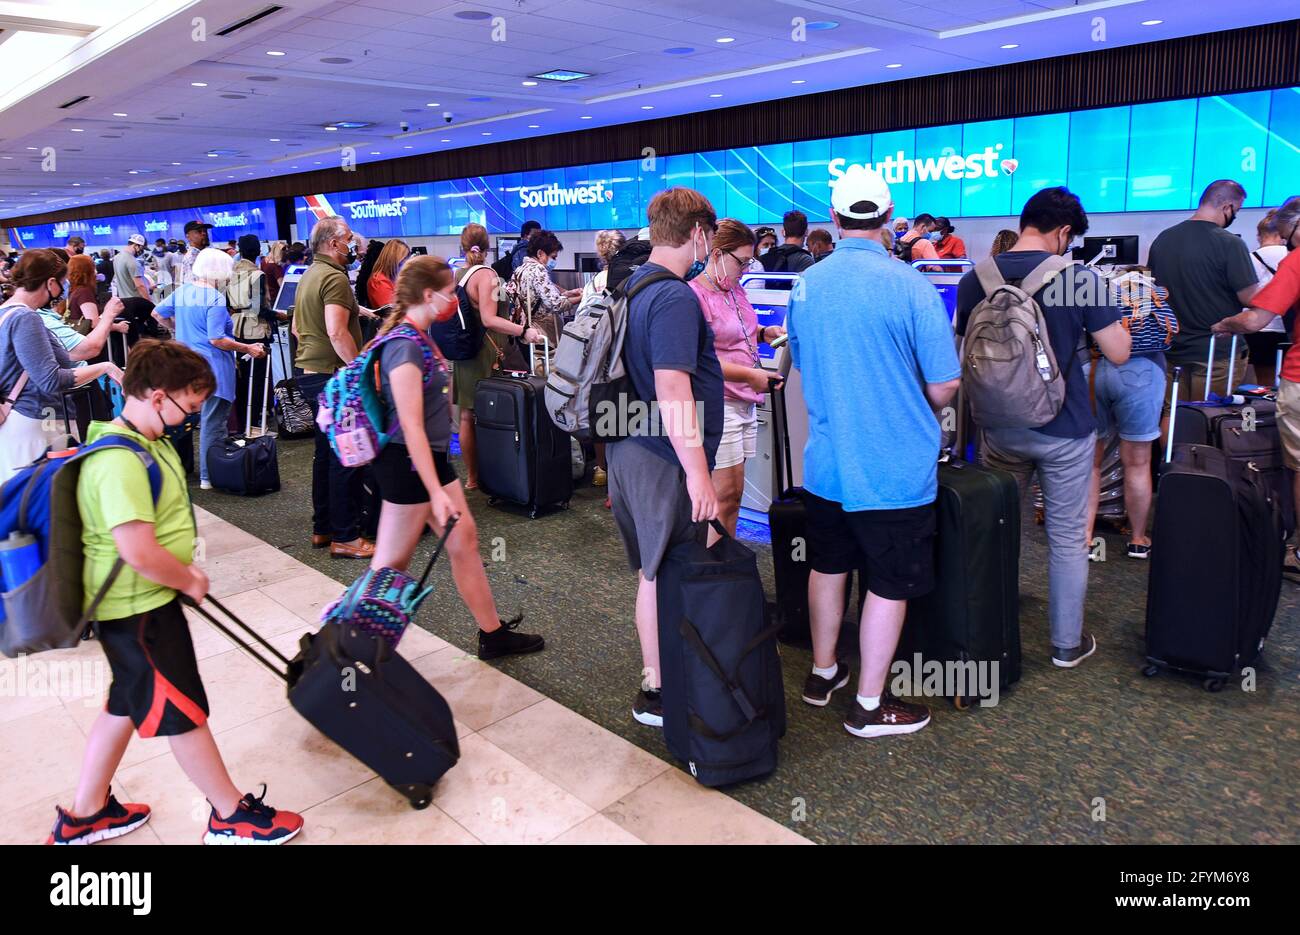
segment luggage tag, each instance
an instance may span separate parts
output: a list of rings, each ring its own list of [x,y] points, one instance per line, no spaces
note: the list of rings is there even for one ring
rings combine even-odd
[[[353,467],[371,462],[376,456],[369,433],[363,429],[356,427],[355,413],[348,409],[333,431],[333,439],[339,461],[346,467]]]

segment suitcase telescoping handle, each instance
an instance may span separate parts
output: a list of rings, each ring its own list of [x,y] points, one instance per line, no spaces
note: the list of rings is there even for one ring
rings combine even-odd
[[[277,667],[261,653],[253,650],[252,646],[215,617],[206,607],[196,603],[186,595],[180,595],[181,604],[192,608],[237,645],[260,662],[279,678],[287,683],[290,679],[287,671],[290,661],[264,638],[244,622],[218,600],[210,595],[205,598],[205,602],[215,607],[232,622],[249,635],[285,666],[284,670]]]
[[[793,469],[786,402],[786,380],[769,379],[772,402],[773,416],[772,428],[778,444],[774,456],[774,477],[773,498],[783,497],[793,484]]]
[[[449,517],[447,524],[431,555],[419,580],[419,588],[423,589],[429,576],[449,537],[460,518],[460,514],[456,513]]]
[[[1212,379],[1216,334],[1211,331],[1207,360],[1203,401],[1209,401],[1212,385]],[[1233,394],[1232,386],[1234,378],[1238,335],[1234,333],[1231,339],[1225,396],[1230,398]]]
[[[550,372],[549,337],[543,333],[542,337],[543,341],[543,375],[549,378]],[[535,345],[529,342],[529,366],[530,374],[535,374],[536,370],[535,351]]]
[[[1170,414],[1167,432],[1165,459],[1166,464],[1170,463],[1172,456],[1178,400],[1179,385],[1182,368],[1177,365],[1174,369],[1170,399]]]

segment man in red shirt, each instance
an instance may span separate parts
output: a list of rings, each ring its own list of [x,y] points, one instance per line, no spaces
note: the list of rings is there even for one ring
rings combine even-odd
[[[1251,308],[1214,324],[1211,331],[1221,334],[1239,334],[1256,332],[1294,307],[1300,310],[1300,252],[1295,248],[1300,247],[1300,196],[1292,196],[1278,209],[1275,219],[1276,227],[1288,251],[1271,280],[1251,298]],[[1286,466],[1300,473],[1300,357],[1293,343],[1285,358],[1279,377],[1277,400],[1278,427]],[[1300,572],[1300,551],[1290,550],[1287,557],[1287,569]],[[1293,487],[1296,503],[1300,505],[1300,474],[1296,473]],[[1291,340],[1300,342],[1300,317]]]

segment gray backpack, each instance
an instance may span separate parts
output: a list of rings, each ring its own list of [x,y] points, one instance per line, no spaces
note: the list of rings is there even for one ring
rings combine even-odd
[[[633,295],[652,283],[678,277],[668,272],[650,272],[625,292],[623,288],[593,292],[583,299],[573,318],[562,330],[544,393],[546,411],[557,427],[567,433],[589,435],[592,386],[624,381],[626,373],[622,358],[622,350],[628,322],[628,302]]]
[[[1066,376],[1056,361],[1043,311],[1033,297],[1049,281],[1074,264],[1061,256],[1051,256],[1030,272],[1018,285],[1008,284],[992,256],[977,265],[975,271],[986,296],[973,310],[967,322],[962,350],[962,387],[976,422],[983,428],[1039,428],[1057,416],[1065,400]]]

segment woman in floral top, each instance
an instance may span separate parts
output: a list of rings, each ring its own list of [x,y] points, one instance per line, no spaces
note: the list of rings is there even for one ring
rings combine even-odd
[[[546,336],[553,355],[565,319],[576,308],[581,296],[581,289],[561,290],[549,277],[562,246],[555,233],[540,229],[529,238],[525,259],[514,272],[507,290],[515,323],[536,329]]]

